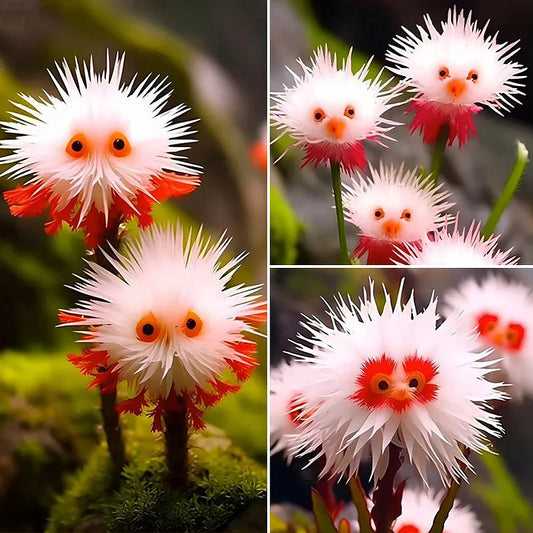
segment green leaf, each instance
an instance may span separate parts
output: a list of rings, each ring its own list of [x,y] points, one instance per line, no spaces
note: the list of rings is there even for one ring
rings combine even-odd
[[[317,528],[317,533],[337,533],[337,530],[334,525],[331,517],[328,512],[326,508],[323,500],[319,493],[313,488],[311,493],[313,512]]]
[[[533,532],[533,508],[521,492],[516,482],[508,470],[501,456],[485,452],[480,458],[488,471],[491,481],[484,481],[477,478],[472,482],[472,488],[490,509],[498,525],[498,532],[504,533]]]
[[[280,191],[272,184],[270,190],[270,233],[271,255],[271,264],[294,264],[297,257],[297,247],[302,227],[291,207]]]

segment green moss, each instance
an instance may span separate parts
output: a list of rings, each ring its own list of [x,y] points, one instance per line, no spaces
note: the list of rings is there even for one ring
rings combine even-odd
[[[165,483],[166,469],[162,440],[150,436],[152,453],[147,454],[145,445],[130,449],[130,461],[125,470],[119,487],[114,486],[110,474],[111,469],[107,452],[104,446],[97,448],[82,471],[71,478],[68,489],[52,509],[48,532],[87,531],[96,529],[109,532],[136,531],[221,531],[236,517],[254,503],[266,503],[266,471],[236,448],[231,446],[220,430],[212,429],[194,436],[191,440],[191,450],[190,485],[184,490],[170,490]],[[261,504],[262,512],[256,512],[254,531],[264,530],[266,526],[266,510]],[[145,427],[128,428],[128,442],[132,442],[137,434],[144,442],[147,438]]]

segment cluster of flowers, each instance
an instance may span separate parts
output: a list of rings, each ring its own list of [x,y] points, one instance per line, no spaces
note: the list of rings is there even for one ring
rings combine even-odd
[[[467,478],[466,471],[474,471],[468,459],[468,451],[491,452],[489,437],[500,437],[502,429],[499,417],[493,411],[495,404],[510,397],[501,391],[504,382],[513,402],[533,393],[533,388],[527,378],[533,369],[532,319],[533,293],[523,284],[492,274],[478,282],[470,278],[444,295],[444,305],[440,309],[434,294],[421,312],[415,305],[414,292],[402,303],[403,280],[395,302],[384,286],[384,306],[377,304],[372,280],[357,304],[340,296],[327,308],[328,324],[313,316],[301,323],[306,330],[295,339],[291,363],[285,362],[273,370],[271,381],[271,429],[272,453],[283,452],[288,461],[302,456],[319,466],[319,477],[334,483],[358,476],[362,463],[370,463],[373,482],[378,483],[387,473],[394,447],[411,467],[411,473],[428,488],[435,472],[444,488]],[[426,493],[412,494],[403,501],[402,511],[393,528],[394,533],[428,531],[439,503],[428,503],[428,512],[419,513],[414,502],[421,499],[436,499]],[[331,497],[330,490],[327,502],[332,519],[341,520],[349,513]],[[452,528],[453,521],[469,511],[459,508],[451,512],[448,532],[479,531],[478,526]],[[412,523],[412,529],[402,529],[407,523]]]
[[[485,105],[499,114],[510,109],[520,94],[525,68],[510,59],[518,50],[515,43],[498,43],[495,36],[486,36],[487,25],[479,29],[477,23],[454,8],[450,10],[440,32],[427,15],[424,27],[418,26],[419,36],[405,29],[406,35],[397,36],[387,52],[387,58],[391,63],[389,70],[400,77],[400,82],[391,88],[392,78],[381,82],[383,68],[374,80],[368,79],[370,60],[353,75],[350,53],[340,69],[326,47],[317,49],[310,67],[298,60],[304,75],[299,75],[290,70],[296,85],[273,94],[272,120],[282,136],[287,133],[297,140],[291,147],[301,146],[305,152],[303,164],[337,164],[344,172],[357,177],[344,184],[343,198],[345,219],[359,228],[360,242],[351,257],[359,259],[367,254],[367,264],[411,264],[472,266],[515,263],[519,260],[497,249],[498,236],[482,239],[479,222],[473,221],[468,228],[459,229],[457,215],[444,213],[455,204],[447,201],[451,194],[435,186],[439,177],[420,170],[404,171],[403,167],[370,166],[367,174],[356,171],[365,169],[367,163],[362,141],[373,141],[382,145],[391,138],[388,133],[401,123],[382,117],[391,108],[405,104],[414,116],[409,127],[411,134],[419,130],[425,143],[437,143],[442,136],[442,151],[446,142],[451,146],[457,138],[460,148],[476,133],[473,117]],[[403,96],[404,91],[414,93],[413,97]]]
[[[227,258],[229,239],[224,235],[213,241],[202,232],[184,229],[181,225],[150,229],[154,203],[191,193],[200,183],[200,167],[185,160],[182,154],[194,141],[191,126],[197,120],[177,121],[188,109],[184,104],[168,108],[170,93],[168,80],[152,76],[126,84],[122,81],[124,56],[117,55],[113,64],[108,55],[105,72],[97,73],[92,63],[76,63],[72,72],[66,61],[57,66],[58,77],[51,76],[59,96],[47,93],[39,99],[22,94],[12,121],[2,124],[9,137],[0,146],[11,151],[0,160],[10,165],[5,174],[15,179],[28,178],[24,184],[4,194],[13,215],[22,217],[38,215],[48,210],[51,220],[44,226],[48,233],[56,233],[64,224],[84,232],[87,247],[95,248],[104,261],[90,261],[74,289],[83,296],[75,308],[59,312],[61,323],[83,329],[81,341],[88,345],[81,355],[68,356],[83,374],[93,376],[90,387],[98,386],[103,394],[115,394],[118,382],[126,382],[132,397],[118,404],[117,410],[139,414],[151,404],[154,430],[163,430],[163,419],[171,410],[187,410],[189,423],[198,428],[203,427],[202,415],[205,408],[216,404],[225,394],[239,390],[239,385],[226,379],[229,370],[239,383],[247,379],[256,365],[256,343],[249,338],[255,324],[265,319],[265,305],[259,301],[258,286],[229,285],[245,254]],[[142,229],[139,239],[128,241],[123,250],[119,250],[122,223],[134,219]]]

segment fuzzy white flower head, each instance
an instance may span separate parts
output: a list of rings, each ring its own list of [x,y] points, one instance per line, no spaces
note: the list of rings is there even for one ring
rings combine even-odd
[[[392,530],[395,533],[425,533],[431,528],[434,518],[440,506],[440,502],[444,496],[435,496],[425,491],[416,491],[411,489],[407,489],[403,492],[402,503],[402,510],[401,514],[394,523]],[[469,507],[463,506],[456,500],[446,520],[445,527],[446,533],[482,533],[481,524],[475,515]]]
[[[287,462],[291,462],[293,457],[287,447],[288,443],[287,435],[297,432],[302,422],[301,416],[303,407],[306,402],[306,391],[304,383],[310,371],[315,370],[312,366],[293,361],[292,364],[285,361],[272,370],[270,380],[270,419],[271,453],[274,454],[283,451],[287,457]]]
[[[382,117],[385,112],[400,103],[391,102],[398,94],[396,89],[387,88],[391,80],[380,81],[382,70],[374,80],[368,79],[371,59],[354,74],[352,72],[351,50],[339,70],[336,56],[331,57],[327,47],[318,48],[314,55],[311,66],[307,66],[300,58],[298,62],[304,71],[302,76],[289,69],[294,79],[294,86],[272,94],[274,102],[271,113],[273,124],[282,134],[289,133],[306,150],[307,154],[304,164],[311,162],[317,163],[331,159],[339,160],[346,170],[364,166],[364,156],[347,153],[362,140],[369,138],[375,140],[391,138],[386,134],[398,123]]]
[[[79,225],[93,207],[107,218],[116,197],[137,214],[139,209],[134,200],[139,192],[145,193],[155,201],[151,194],[157,187],[153,183],[154,178],[165,176],[167,172],[182,174],[198,174],[200,167],[186,161],[181,154],[194,142],[190,126],[195,120],[176,122],[188,109],[184,104],[164,110],[171,94],[167,80],[149,76],[136,85],[135,78],[128,84],[122,82],[124,56],[117,55],[112,66],[108,54],[106,69],[101,73],[95,72],[92,57],[89,64],[76,62],[72,73],[65,59],[61,66],[57,63],[58,78],[49,73],[60,97],[45,93],[45,97],[37,99],[31,96],[20,95],[24,103],[13,103],[22,112],[11,112],[14,121],[2,123],[5,133],[14,134],[14,138],[1,141],[0,147],[14,151],[0,159],[1,163],[12,165],[3,173],[15,179],[35,175],[26,183],[38,185],[37,192],[48,191],[50,199],[59,211],[68,207],[75,197],[79,201],[77,221]],[[198,185],[198,178],[182,177],[183,184]]]
[[[420,179],[416,170],[405,171],[403,164],[398,168],[380,163],[379,170],[369,165],[369,176],[358,174],[358,180],[351,178],[351,186],[344,183],[343,199],[345,220],[360,228],[360,234],[376,239],[395,242],[408,242],[421,240],[444,224],[444,212],[455,204],[447,201],[451,193],[442,189],[442,185],[431,187],[431,178]]]
[[[448,222],[430,238],[425,238],[420,246],[406,244],[404,249],[397,248],[395,252],[398,258],[395,263],[419,266],[462,267],[469,267],[473,268],[500,265],[513,265],[518,263],[519,258],[511,256],[512,249],[501,251],[498,247],[499,235],[493,235],[484,241],[480,231],[480,222],[473,221],[468,229],[458,230],[459,215],[457,216],[454,224],[452,234],[448,233]]]
[[[243,335],[254,332],[253,321],[261,312],[261,304],[257,302],[259,286],[227,286],[245,255],[244,253],[223,263],[222,256],[231,240],[222,235],[215,244],[202,236],[202,232],[185,234],[181,228],[174,230],[155,229],[141,232],[139,240],[128,242],[124,253],[107,256],[116,273],[108,271],[94,262],[89,262],[84,276],[73,288],[88,298],[66,313],[74,317],[68,324],[90,328],[90,336],[83,341],[93,343],[109,353],[109,362],[116,365],[115,372],[139,391],[144,389],[153,398],[167,398],[173,386],[177,395],[182,392],[190,393],[211,383],[227,368],[252,367],[245,346],[256,346]]]
[[[477,330],[480,334],[478,341],[481,346],[495,348],[495,357],[502,357],[501,366],[507,380],[511,385],[509,392],[512,398],[519,400],[526,395],[533,395],[533,385],[531,378],[533,371],[533,297],[531,289],[519,282],[507,280],[501,276],[492,275],[479,282],[473,279],[469,279],[445,295],[444,313],[462,313],[462,320],[465,328]]]
[[[305,325],[308,336],[300,335],[296,347],[300,359],[317,366],[307,390],[313,409],[301,413],[305,419],[298,434],[291,438],[291,445],[297,454],[313,453],[315,460],[323,456],[325,464],[321,475],[350,478],[358,471],[362,457],[370,452],[372,459],[372,474],[379,479],[385,472],[389,459],[388,446],[392,443],[398,446],[427,485],[427,466],[433,465],[445,486],[453,479],[467,478],[461,467],[462,462],[471,468],[461,449],[461,445],[478,452],[487,450],[487,435],[499,436],[502,430],[498,417],[490,412],[489,402],[506,398],[496,384],[485,379],[492,363],[485,358],[491,351],[478,351],[474,334],[463,332],[458,317],[451,316],[438,326],[437,301],[433,296],[424,311],[416,310],[413,292],[405,306],[401,302],[403,281],[395,304],[384,288],[385,305],[380,312],[370,283],[370,296],[365,291],[358,307],[349,297],[345,302],[340,296],[330,310],[331,326],[313,317]]]
[[[476,21],[472,21],[472,12],[465,16],[462,10],[458,13],[455,7],[448,11],[447,21],[442,23],[441,33],[434,25],[429,15],[425,15],[424,20],[426,27],[418,26],[419,36],[403,27],[406,36],[396,36],[386,56],[394,65],[388,68],[393,72],[404,78],[417,94],[415,98],[424,101],[461,106],[470,106],[483,103],[498,113],[509,110],[517,100],[516,96],[524,93],[518,88],[524,86],[519,80],[526,76],[521,75],[526,69],[517,63],[508,61],[520,49],[516,47],[517,41],[509,44],[496,42],[497,35],[486,36],[488,21],[483,28],[478,28]]]

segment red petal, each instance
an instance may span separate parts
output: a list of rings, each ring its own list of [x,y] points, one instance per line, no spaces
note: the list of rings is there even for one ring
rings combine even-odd
[[[149,402],[145,399],[146,389],[142,389],[140,393],[134,397],[121,402],[116,405],[116,409],[118,413],[129,413],[137,415],[141,415],[143,408],[148,406]]]

